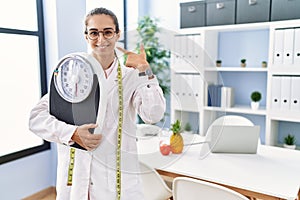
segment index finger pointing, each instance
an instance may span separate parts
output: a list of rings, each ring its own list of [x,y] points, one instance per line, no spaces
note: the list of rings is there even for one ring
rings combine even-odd
[[[144,52],[145,50],[144,51],[144,46],[142,42],[140,45],[140,52]]]
[[[146,59],[146,54],[143,43],[141,43],[140,46],[140,54],[144,56]]]

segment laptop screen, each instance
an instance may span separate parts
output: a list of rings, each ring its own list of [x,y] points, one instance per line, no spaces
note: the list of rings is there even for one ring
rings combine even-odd
[[[247,126],[241,125],[243,126],[233,125],[216,125],[212,126],[211,137],[209,144],[210,149],[212,153],[245,153],[254,154],[257,152],[257,148],[259,139],[260,131],[260,126]]]

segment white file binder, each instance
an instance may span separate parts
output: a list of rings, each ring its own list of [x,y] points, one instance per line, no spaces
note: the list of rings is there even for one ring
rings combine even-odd
[[[231,87],[222,87],[221,90],[221,107],[224,108],[229,108],[234,106],[234,89]]]
[[[172,43],[172,48],[173,46],[171,57],[172,55],[171,63],[172,61],[172,65],[171,65],[174,70],[176,71],[178,63],[179,57],[179,53],[180,45],[179,38],[175,35],[174,35]]]
[[[281,77],[279,76],[272,76],[271,87],[271,107],[273,110],[277,110],[280,109],[281,99],[280,101],[281,95]]]
[[[279,65],[283,63],[283,52],[284,30],[275,30],[274,38],[274,42],[273,59],[273,64],[275,65]]]
[[[188,98],[192,98],[193,94],[193,81],[192,79],[193,75],[191,74],[188,74],[184,75],[184,80],[186,81],[185,86],[186,86],[185,88]]]
[[[195,100],[196,98],[199,103],[200,101],[200,96],[202,99],[202,93],[203,83],[202,85],[203,81],[201,75],[195,74],[197,75],[193,75],[192,82],[193,89]]]
[[[171,89],[172,87],[171,94],[173,95],[172,102],[172,107],[173,105],[175,109],[180,109],[181,107],[180,98],[181,100],[181,88],[180,83],[181,85],[181,79],[180,74],[174,74],[171,81]]]
[[[180,64],[185,66],[183,67],[186,68],[187,64],[187,40],[185,35],[181,35],[179,36],[180,40],[179,38],[180,42],[180,48],[179,50],[181,58],[180,60]]]
[[[293,59],[294,51],[293,53],[294,45],[294,29],[285,29],[284,34],[284,41],[283,60],[283,64],[285,65],[289,65],[293,64]]]
[[[181,42],[180,37],[179,35],[175,35],[174,38],[174,44],[173,42],[174,49],[174,53],[173,66],[172,66],[175,71],[177,71],[182,67],[181,62],[181,51],[180,53],[181,46]]]
[[[298,29],[295,29],[294,47],[294,65],[296,65],[296,67],[300,68],[299,64],[300,66],[300,28],[296,28]]]
[[[173,66],[177,65],[176,64],[177,58],[176,58],[178,53],[177,50],[178,46],[177,41],[177,37],[175,35],[172,37],[171,50],[171,64],[172,68],[177,68]]]
[[[194,94],[195,94],[195,89],[196,91],[197,87],[194,82],[194,80],[193,80],[195,75],[193,74],[187,74],[189,75],[185,75],[189,88],[188,86],[187,91],[188,91],[187,96],[188,100],[187,101],[187,110],[194,111],[198,110],[198,100]]]
[[[198,70],[202,65],[201,64],[202,59],[203,61],[203,49],[201,45],[201,36],[200,34],[196,34],[196,36],[195,34],[193,38],[194,40],[194,50],[193,54],[194,60],[193,58],[194,62],[194,64]]]
[[[300,76],[293,76],[291,79],[291,105],[290,109],[293,111],[300,111]]]
[[[183,49],[183,58],[184,67],[186,72],[195,72],[195,68],[193,62],[192,63],[192,58],[193,44],[192,39],[191,39],[189,34],[185,35],[182,36],[183,41],[182,39],[183,45],[182,43]]]
[[[183,74],[180,74],[180,97],[179,95],[180,105],[182,110],[186,110],[187,109],[188,95],[188,84],[185,76],[187,75]]]
[[[194,69],[195,67],[195,63],[193,53],[194,55],[194,46],[195,48],[194,41],[194,35],[188,35],[187,38],[187,59],[190,64]]]
[[[281,79],[281,104],[280,106],[281,110],[289,110],[290,108],[291,89],[291,77],[289,76],[282,76]]]

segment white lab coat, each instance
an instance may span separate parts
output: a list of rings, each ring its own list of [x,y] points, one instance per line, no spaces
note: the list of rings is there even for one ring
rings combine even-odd
[[[70,125],[56,119],[49,114],[49,96],[45,95],[36,106],[32,109],[29,122],[30,130],[39,136],[48,141],[57,143],[58,158],[57,175],[57,182],[56,187],[58,200],[94,200],[116,200],[116,151],[118,119],[118,104],[117,63],[116,59],[114,63],[114,68],[107,80],[107,84],[108,98],[105,119],[103,127],[103,137],[100,145],[95,151],[91,152],[76,149],[75,156],[75,161],[72,186],[67,186],[68,169],[70,157],[70,148],[68,145],[77,126]],[[153,123],[157,122],[162,118],[165,111],[165,100],[161,89],[156,78],[150,80],[146,77],[138,77],[138,71],[133,69],[122,66],[123,84],[123,104],[124,110],[122,140],[121,167],[122,171],[121,180],[121,199],[126,200],[143,199],[143,193],[138,164],[136,140],[136,110],[146,123]]]

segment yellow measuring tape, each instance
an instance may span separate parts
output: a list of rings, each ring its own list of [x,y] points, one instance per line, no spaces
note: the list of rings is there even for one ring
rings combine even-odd
[[[119,106],[119,113],[118,128],[117,143],[116,162],[116,184],[117,196],[117,200],[121,200],[121,144],[122,134],[123,114],[123,94],[122,75],[120,63],[118,60],[118,66],[117,70],[118,74],[117,73],[118,81],[118,86]],[[75,148],[71,148],[70,151],[70,160],[68,172],[68,180],[67,185],[70,186],[72,185],[72,181],[73,173],[75,158]]]
[[[116,165],[116,182],[117,196],[117,200],[120,200],[121,196],[121,145],[122,133],[123,115],[123,93],[122,78],[122,74],[119,60],[118,63],[118,85],[119,103],[119,115],[118,126],[117,145],[117,150],[116,154],[117,158]]]
[[[73,169],[74,169],[75,152],[75,148],[71,148],[70,151],[70,160],[68,174],[68,178],[67,185],[70,186],[72,185]]]

